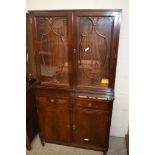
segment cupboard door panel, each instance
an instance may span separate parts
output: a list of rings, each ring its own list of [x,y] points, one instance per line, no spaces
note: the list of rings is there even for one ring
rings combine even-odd
[[[62,14],[62,12],[57,12],[59,13],[53,13],[39,14],[35,15],[34,19],[35,25],[35,45],[37,57],[36,56],[37,62],[37,73],[41,84],[43,85],[54,86],[65,87],[69,87],[69,75],[70,71],[69,62],[69,43],[71,35],[70,34],[71,30],[70,29],[70,17],[71,15],[67,13]]]
[[[75,46],[77,50],[76,59],[77,63],[76,68],[77,79],[76,80],[77,87],[84,88],[101,88],[103,89],[109,87],[113,87],[114,85],[114,81],[116,65],[117,52],[118,44],[118,40],[115,39],[118,37],[119,27],[119,13],[106,12],[94,11],[93,14],[89,11],[75,11],[74,18],[75,31],[76,37],[76,42]]]
[[[80,86],[103,87],[105,83],[102,83],[103,79],[109,79],[109,67],[110,47],[111,43],[112,31],[114,23],[114,19],[111,17],[104,17],[100,16],[102,17],[78,17],[78,26],[79,32],[78,36],[79,44],[78,67],[78,75],[80,75],[78,78],[78,85]]]
[[[70,140],[70,121],[69,117],[70,113],[68,109],[62,108],[48,108],[40,106],[38,106],[38,115],[39,119],[40,133],[41,137],[45,138],[44,139],[61,142],[69,142]]]
[[[73,134],[74,143],[85,146],[92,147],[96,147],[100,148],[107,147],[108,143],[109,127],[109,113],[105,111],[94,110],[82,109],[76,109],[74,113],[74,120],[75,128]]]

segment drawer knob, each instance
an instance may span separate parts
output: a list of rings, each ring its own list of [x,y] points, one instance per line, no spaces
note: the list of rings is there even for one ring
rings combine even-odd
[[[87,138],[82,139],[85,141],[89,141],[89,139]]]
[[[76,53],[76,49],[74,47],[73,51],[74,55]]]
[[[55,100],[54,99],[50,99],[50,102],[53,103],[54,103]]]
[[[88,103],[88,107],[92,107],[93,106],[92,103]]]
[[[103,100],[108,100],[108,98],[106,97],[99,97],[96,99]]]
[[[70,124],[67,124],[67,128],[70,129]]]
[[[75,124],[73,124],[73,130],[77,129],[76,128]]]

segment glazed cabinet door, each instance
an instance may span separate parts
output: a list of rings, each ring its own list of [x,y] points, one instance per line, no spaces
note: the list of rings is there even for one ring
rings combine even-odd
[[[35,49],[36,61],[37,77],[41,85],[49,86],[64,87],[68,87],[70,86],[70,82],[69,77],[71,73],[70,55],[71,33],[71,13],[69,12],[63,12],[59,11],[59,12],[55,11],[47,12],[43,11],[45,12],[32,12],[31,15],[33,20],[34,44]]]
[[[107,10],[108,11],[75,11],[74,18],[75,34],[76,38],[75,42],[76,56],[76,70],[77,78],[76,83],[77,87],[81,88],[87,88],[85,87],[92,88],[102,88],[113,87],[114,83],[115,71],[115,67],[117,55],[118,40],[119,28],[119,20],[120,12],[111,12]]]
[[[109,117],[109,113],[105,111],[101,110],[82,109],[77,109],[74,111],[73,126],[73,140],[75,144],[85,147],[93,148],[97,148],[101,149],[109,147],[108,146],[108,142],[109,138],[108,139],[109,131],[109,121],[110,121]]]
[[[43,139],[51,141],[58,142],[66,143],[70,142],[70,112],[69,108],[66,107],[62,105],[63,106],[59,106],[56,104],[63,104],[64,100],[62,99],[58,100],[52,99],[51,100],[49,103],[41,102],[37,102],[37,110],[39,123],[40,131],[40,137]]]

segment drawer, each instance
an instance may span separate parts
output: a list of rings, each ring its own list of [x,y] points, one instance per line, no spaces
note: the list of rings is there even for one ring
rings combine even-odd
[[[78,107],[81,108],[86,108],[95,109],[108,110],[112,110],[112,102],[108,102],[104,101],[106,102],[95,101],[91,101],[87,100],[89,101],[81,100],[75,100],[74,106],[78,108]]]
[[[69,98],[53,97],[55,96],[47,95],[38,95],[37,94],[36,99],[37,106],[46,106],[44,105],[49,106],[69,106]]]

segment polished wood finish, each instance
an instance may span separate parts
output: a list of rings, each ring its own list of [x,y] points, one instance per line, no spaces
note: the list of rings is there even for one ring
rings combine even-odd
[[[75,144],[84,145],[88,145],[88,147],[94,146],[97,147],[101,148],[103,147],[107,147],[107,140],[106,135],[108,126],[109,116],[109,112],[100,110],[81,109],[76,109],[74,112],[74,116],[73,116],[75,127],[74,131],[75,130],[73,137],[74,135],[74,142]]]
[[[38,131],[38,126],[37,115],[36,111],[35,96],[35,84],[36,86],[35,80],[32,80],[32,82],[28,81],[26,87],[27,87],[26,94],[26,145],[28,150],[31,150],[31,145],[30,145],[36,135],[37,135]]]
[[[39,132],[42,145],[44,145],[44,141],[54,143],[67,145],[91,149],[103,151],[103,154],[105,155],[109,146],[109,137],[112,111],[114,96],[114,88],[118,46],[121,10],[56,10],[50,11],[30,11],[30,15],[32,19],[33,30],[33,34],[37,79],[36,100],[39,123]]]
[[[51,139],[55,141],[69,142],[70,140],[70,110],[68,106],[69,104],[69,100],[65,98],[60,98],[62,97],[57,98],[54,96],[49,94],[47,95],[37,95],[36,99],[37,103],[37,109],[40,127],[41,135],[41,137],[43,137],[46,139]],[[56,134],[53,134],[54,133]]]
[[[80,99],[80,100],[76,98],[74,102],[73,119],[73,124],[75,124],[75,130],[73,134],[74,139],[74,143],[82,146],[86,146],[89,148],[101,149],[105,150],[108,148],[109,134],[111,120],[112,106],[112,101],[99,101],[95,99]]]

